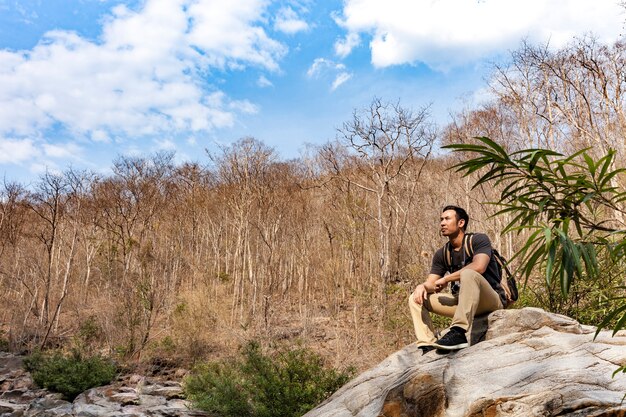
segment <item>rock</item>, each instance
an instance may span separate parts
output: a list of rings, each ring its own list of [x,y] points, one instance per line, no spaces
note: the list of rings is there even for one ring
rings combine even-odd
[[[515,310],[498,310],[475,324],[472,340],[484,340],[458,352],[442,355],[434,351],[424,355],[412,344],[391,355],[376,367],[367,371],[348,383],[325,402],[304,416],[309,417],[377,417],[431,416],[462,417],[597,416],[625,416],[626,404],[621,402],[626,390],[626,375],[611,376],[617,367],[626,363],[626,335],[611,337],[610,332],[601,332],[594,341],[595,328],[584,326],[567,317],[548,313],[535,307]]]
[[[65,401],[52,398],[42,398],[32,402],[24,414],[24,417],[68,417],[72,416],[73,407],[72,403]]]
[[[138,386],[143,384],[146,378],[145,377],[145,376],[135,374],[128,376],[127,383],[130,385]]]
[[[184,398],[182,388],[180,384],[173,382],[169,382],[167,386],[156,384],[152,385],[148,385],[141,387],[140,392],[145,395],[160,396],[164,397],[169,400],[170,399],[179,399]]]
[[[31,377],[25,371],[21,371],[14,372],[14,375],[12,377],[14,381],[12,387],[14,389],[32,389],[35,385]]]
[[[120,404],[123,406],[132,405],[140,405],[140,399],[137,393],[133,392],[121,392],[111,395],[111,400]]]
[[[0,352],[0,417],[169,417],[205,416],[204,413],[191,410],[189,402],[183,399],[181,383],[174,381],[170,381],[138,375],[133,375],[107,386],[94,388],[81,393],[72,403],[62,400],[61,394],[54,394],[42,389],[36,389],[29,374],[21,368],[21,358]]]
[[[15,400],[19,400],[18,401],[29,394],[28,390],[26,389],[9,389],[7,390],[2,390],[2,395],[1,393],[0,398],[9,400],[10,399]]]
[[[75,406],[93,405],[117,411],[121,410],[121,404],[109,398],[116,393],[112,390],[110,386],[105,387],[93,388],[86,391],[79,395],[74,401]]]
[[[27,405],[17,404],[11,402],[0,400],[0,415],[9,414],[14,413],[20,411],[24,411],[27,407]]]
[[[167,400],[165,398],[158,396],[140,394],[140,404],[146,408],[150,408],[155,407],[162,406],[167,404]]]
[[[107,417],[120,416],[121,414],[120,412],[121,408],[113,409],[113,410],[105,406],[92,404],[79,403],[75,403],[73,407],[72,414],[79,417]]]
[[[168,400],[175,399],[184,399],[183,391],[180,386],[172,386],[170,387],[163,387],[156,389],[151,392],[151,395],[162,396]]]

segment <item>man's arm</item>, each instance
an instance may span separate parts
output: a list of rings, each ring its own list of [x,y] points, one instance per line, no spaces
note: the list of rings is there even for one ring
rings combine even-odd
[[[441,279],[440,275],[430,273],[425,282],[417,286],[412,295],[413,299],[417,304],[422,305],[426,299],[428,294],[435,292],[439,292],[443,287],[436,284],[437,281]]]
[[[488,265],[490,261],[490,256],[484,253],[478,253],[473,256],[472,262],[467,265],[459,270],[453,273],[447,275],[443,277],[439,277],[433,284],[442,288],[446,286],[450,282],[459,280],[461,272],[465,269],[470,269],[476,271],[482,275],[487,269]]]

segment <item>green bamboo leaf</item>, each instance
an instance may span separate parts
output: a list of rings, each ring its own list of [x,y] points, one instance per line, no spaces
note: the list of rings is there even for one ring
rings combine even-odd
[[[561,290],[563,295],[566,296],[569,292],[570,287],[576,273],[580,276],[582,273],[582,267],[577,249],[576,247],[566,234],[562,231],[557,229],[557,231],[560,236],[560,241],[562,249],[561,254],[561,263],[562,267],[560,271],[560,276]]]
[[[616,317],[620,314],[626,314],[626,304],[624,304],[619,307],[609,312],[609,313],[604,319],[598,326],[596,331],[594,335],[594,340],[598,335],[603,328],[606,328],[609,323]],[[613,335],[620,329],[614,326],[614,330]]]
[[[602,166],[600,170],[599,177],[600,178],[604,177],[607,172],[608,172],[609,168],[613,165],[613,161],[615,156],[615,151],[611,149],[607,154],[598,161],[598,165],[602,164]]]
[[[564,261],[563,266],[562,272],[560,276],[561,292],[564,297],[568,295],[571,284],[574,274],[574,269],[573,265],[569,262]]]
[[[544,246],[541,238],[533,238],[532,236],[538,236],[541,232],[541,230],[538,230],[529,238],[524,246],[517,252],[513,255],[513,259],[518,257],[522,259],[523,264],[530,263],[526,259],[531,257],[530,253],[531,254],[535,253],[539,249]]]
[[[552,239],[552,229],[548,227],[545,227],[543,230],[546,247],[547,248],[551,245]]]
[[[548,250],[548,254],[546,264],[546,282],[550,283],[553,271],[553,267],[556,261],[557,248],[556,244],[553,244],[556,242],[551,242],[549,247]]]
[[[541,158],[542,156],[542,154],[540,150],[537,150],[532,156],[528,165],[528,171],[531,172],[534,170],[537,164]]]
[[[582,277],[584,273],[582,258],[579,245],[570,240],[570,243],[572,262],[575,269],[576,276]]]
[[[442,146],[442,149],[450,149],[454,151],[466,151],[481,152],[487,149],[486,148],[486,147],[482,145],[470,144],[449,144],[451,145],[446,145]]]
[[[507,177],[507,172],[504,171],[500,169],[496,169],[490,171],[485,174],[478,180],[476,182],[473,186],[472,189],[474,189],[484,183],[491,180],[497,179],[496,183],[501,179],[505,177]]]
[[[566,179],[566,181],[569,180],[569,177],[566,170],[564,165],[558,165],[556,171],[555,169],[555,173],[559,174],[561,179]]]
[[[558,267],[557,273],[554,275],[558,275],[559,282],[561,286],[561,292],[563,295],[563,287],[565,286],[564,283],[567,279],[566,274],[566,270],[565,259],[562,257],[563,249],[562,247],[560,251],[561,256],[561,258],[560,256],[561,261]],[[552,283],[547,281],[548,285]]]
[[[604,188],[615,176],[624,172],[626,172],[626,169],[617,169],[605,175],[600,175],[598,179],[599,181],[599,186],[600,190],[604,189]],[[608,190],[603,190],[605,191],[609,191],[612,189],[606,189]]]
[[[584,234],[582,226],[580,223],[580,218],[579,220],[578,216],[574,216],[572,219],[574,223],[578,236],[583,236]]]
[[[612,377],[613,379],[618,373],[623,372],[621,373],[626,373],[626,365],[620,367],[613,372]],[[626,398],[626,394],[624,397]],[[623,397],[622,402],[624,399]]]
[[[516,181],[512,181],[506,186],[505,186],[501,192],[501,200],[503,200],[509,197],[510,196],[516,196],[522,191],[528,188],[528,186],[523,182]]]
[[[599,275],[599,266],[597,261],[596,250],[595,246],[590,243],[586,244],[585,257],[585,262],[587,266],[587,272],[590,277],[595,278]]]
[[[594,161],[587,153],[583,153],[583,157],[587,165],[587,167],[589,171],[592,176],[595,176],[596,170],[596,165]]]
[[[597,195],[598,194],[594,191],[593,191],[585,194],[583,198],[580,202],[580,204],[585,204],[590,201],[593,201]]]
[[[529,148],[513,152],[511,155],[523,155],[517,159],[531,159],[537,152],[545,156],[563,156],[561,153],[554,151],[546,149],[536,148]]]
[[[530,257],[524,262],[526,264],[522,271],[526,277],[529,277],[532,273],[537,264],[543,263],[543,258],[545,255],[544,245],[540,245],[535,251],[531,253]]]
[[[614,327],[612,334],[612,336],[616,336],[614,335],[621,329],[625,327],[626,321],[626,311],[622,316],[617,322]]]
[[[507,152],[499,145],[494,141],[490,139],[487,137],[476,137],[474,138],[481,141],[493,149],[505,159],[509,160],[509,156]]]
[[[526,214],[522,212],[515,216],[504,228],[502,232],[502,233],[506,233],[509,231],[513,230],[513,229],[516,225],[520,223],[519,220],[526,215]]]
[[[588,246],[584,243],[579,245],[579,252],[583,261],[584,270],[589,278],[595,278],[595,265],[593,265]]]
[[[578,158],[581,154],[585,154],[588,150],[592,149],[591,147],[587,147],[580,150],[560,160],[562,164],[569,164],[574,160]],[[564,155],[560,154],[558,155],[562,156]]]

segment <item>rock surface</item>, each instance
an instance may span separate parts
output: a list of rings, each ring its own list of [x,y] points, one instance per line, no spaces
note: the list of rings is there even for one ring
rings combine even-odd
[[[348,383],[325,402],[304,416],[309,417],[439,417],[498,417],[567,416],[574,417],[591,416],[595,417],[626,416],[626,402],[621,403],[626,391],[626,375],[618,374],[613,378],[612,374],[621,365],[626,364],[626,332],[621,332],[612,338],[610,332],[601,332],[594,341],[595,328],[581,325],[568,317],[552,314],[536,308],[497,311],[476,321],[471,340],[482,340],[466,349],[445,355],[432,351],[424,355],[413,345],[408,346]]]
[[[22,367],[21,358],[4,352],[0,352],[0,417],[149,417],[181,417],[206,416],[203,412],[191,410],[188,402],[183,399],[181,384],[173,381],[163,381],[138,375],[134,375],[114,384],[91,389],[81,394],[72,403],[62,400],[60,394],[52,394],[45,390],[36,388],[30,376]]]

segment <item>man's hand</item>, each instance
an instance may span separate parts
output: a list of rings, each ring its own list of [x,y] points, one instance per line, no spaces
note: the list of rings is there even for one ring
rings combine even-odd
[[[422,306],[423,302],[427,299],[428,292],[423,284],[419,284],[414,291],[412,296],[415,303]]]
[[[439,292],[446,288],[446,287],[448,283],[443,277],[441,278],[440,278],[434,283],[436,292]]]

